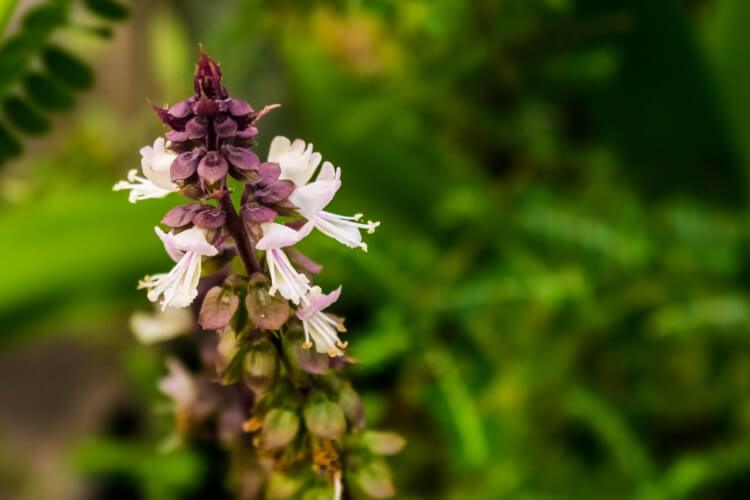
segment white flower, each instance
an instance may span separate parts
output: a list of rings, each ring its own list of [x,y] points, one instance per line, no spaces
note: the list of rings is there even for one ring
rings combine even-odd
[[[198,395],[198,387],[192,375],[187,370],[181,362],[174,358],[170,358],[166,361],[169,372],[168,375],[161,379],[158,384],[159,390],[172,399],[178,412],[182,412],[186,411],[197,401]]]
[[[169,309],[165,311],[158,311],[155,313],[148,313],[140,311],[134,313],[130,319],[130,327],[136,337],[141,343],[148,344],[165,341],[186,333],[192,329],[193,325],[193,319],[189,309]]]
[[[162,311],[168,307],[179,308],[189,306],[198,294],[197,287],[201,273],[202,257],[216,255],[219,251],[206,240],[206,232],[196,226],[175,235],[173,231],[166,233],[156,226],[156,232],[164,244],[167,252],[176,264],[170,272],[145,277],[139,284],[139,288],[146,288],[148,292],[148,299],[153,302],[160,301]]]
[[[341,287],[328,294],[323,294],[320,287],[315,286],[310,289],[308,293],[303,299],[304,306],[298,309],[297,316],[302,321],[305,335],[305,342],[302,347],[310,348],[314,345],[318,353],[327,353],[330,357],[342,356],[347,343],[340,340],[338,333],[347,331],[340,320],[322,311],[338,300],[341,292]]]
[[[277,136],[273,140],[270,146],[268,161],[279,164],[281,170],[280,179],[284,180],[286,179],[291,180],[298,186],[303,186],[310,180],[321,161],[321,154],[313,152],[313,144],[306,145],[304,141],[296,139],[292,143],[288,138],[281,136]]]
[[[370,235],[380,223],[371,221],[361,223],[362,214],[357,214],[353,216],[343,216],[323,210],[331,201],[341,185],[341,168],[335,168],[331,163],[326,161],[323,165],[315,181],[295,189],[289,197],[289,201],[297,207],[299,212],[319,230],[324,234],[351,248],[358,247],[367,252],[367,245],[362,240],[360,230],[365,228]]]
[[[282,248],[296,244],[311,232],[313,226],[308,223],[298,230],[293,229],[288,226],[271,222],[260,224],[264,235],[257,243],[256,248],[265,251],[268,268],[272,283],[269,292],[272,296],[278,291],[284,298],[291,301],[295,304],[299,304],[300,300],[306,295],[310,287],[308,278],[294,268]]]
[[[132,204],[140,200],[165,197],[179,188],[171,181],[170,172],[171,165],[177,154],[167,150],[164,138],[160,137],[154,141],[153,147],[145,145],[140,151],[141,157],[141,166],[144,177],[138,175],[138,171],[134,169],[128,172],[127,181],[120,181],[113,186],[113,190],[117,191],[124,190],[130,190],[128,199]]]

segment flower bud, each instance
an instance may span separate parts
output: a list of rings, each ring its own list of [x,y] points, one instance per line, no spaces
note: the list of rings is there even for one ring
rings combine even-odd
[[[268,412],[264,418],[261,431],[260,440],[261,446],[267,449],[273,449],[283,447],[292,441],[298,433],[300,423],[299,418],[296,413],[285,409],[275,408]]]
[[[307,404],[304,410],[304,417],[306,426],[310,432],[320,437],[328,439],[336,439],[342,436],[346,430],[346,419],[343,411],[337,404],[325,399],[314,400]]]
[[[404,447],[406,442],[404,438],[398,434],[393,432],[371,431],[365,431],[362,436],[362,441],[365,447],[374,453],[381,455],[393,455],[399,453]]]
[[[199,176],[207,182],[212,183],[218,182],[226,176],[228,172],[228,164],[226,160],[215,151],[209,151],[201,160],[197,168]]]
[[[257,395],[262,395],[268,392],[274,386],[278,372],[278,358],[275,350],[268,340],[263,340],[250,348],[245,357],[243,371],[243,380],[247,386]]]
[[[377,499],[393,497],[395,493],[395,489],[391,475],[390,469],[384,461],[380,460],[373,460],[355,471],[354,476],[357,485],[369,496]]]
[[[285,324],[291,313],[291,309],[287,301],[279,294],[272,296],[268,290],[268,279],[260,273],[256,273],[251,278],[248,287],[248,293],[246,297],[245,302],[250,320],[258,327],[264,330],[278,330]]]
[[[334,489],[331,487],[326,488],[324,487],[320,487],[307,490],[301,500],[331,500],[334,496]]]
[[[239,352],[239,348],[234,330],[230,327],[222,329],[218,332],[219,340],[217,346],[216,368],[218,373],[221,374],[227,375],[227,371],[230,365]]]
[[[299,480],[279,472],[273,472],[270,476],[266,488],[266,498],[271,500],[291,498],[298,492],[302,485]]]
[[[346,384],[340,390],[338,402],[352,426],[357,429],[363,428],[365,424],[364,408],[361,400],[359,396],[350,384]]]
[[[210,289],[203,300],[200,311],[199,318],[199,322],[202,328],[206,330],[213,330],[220,329],[228,325],[239,306],[239,297],[231,291],[218,286]]]
[[[317,353],[314,349],[304,348],[304,337],[299,326],[295,325],[287,329],[283,337],[284,346],[288,357],[293,364],[305,372],[316,375],[321,375],[327,373],[330,369],[330,358],[325,354]]]

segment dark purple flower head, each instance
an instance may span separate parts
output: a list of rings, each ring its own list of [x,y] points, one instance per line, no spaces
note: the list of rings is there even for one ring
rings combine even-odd
[[[219,99],[226,99],[228,94],[221,81],[222,75],[219,64],[211,58],[201,49],[201,52],[194,76],[194,84],[196,97],[205,96],[212,100]]]
[[[275,184],[267,179],[269,173],[261,169],[260,158],[250,150],[254,145],[254,137],[258,134],[257,121],[278,105],[265,106],[258,113],[247,102],[230,97],[222,82],[222,74],[219,65],[202,50],[196,67],[194,83],[195,95],[168,107],[153,106],[155,111],[163,123],[171,129],[164,135],[169,142],[168,148],[179,155],[173,162],[171,170],[172,181],[178,184],[184,193],[188,190],[211,194],[205,190],[224,186],[227,173],[245,184],[251,184],[264,192],[257,197],[266,203],[275,203],[288,197],[289,186],[285,183]]]

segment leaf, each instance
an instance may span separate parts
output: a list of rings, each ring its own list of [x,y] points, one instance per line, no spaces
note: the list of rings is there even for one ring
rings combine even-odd
[[[73,107],[75,101],[73,95],[64,87],[59,84],[47,75],[39,73],[32,73],[25,78],[23,83],[26,94],[40,107],[52,111],[61,111],[69,109]]]
[[[67,20],[67,10],[66,5],[59,3],[49,3],[40,5],[27,11],[22,20],[23,28],[27,30],[34,30],[40,35],[44,35],[55,28],[66,24]]]
[[[274,296],[270,295],[267,286],[267,280],[261,273],[256,273],[250,280],[248,287],[248,293],[245,299],[245,303],[250,320],[258,327],[264,330],[278,330],[285,324],[291,314],[291,309],[287,301],[278,294]]]
[[[125,19],[129,16],[129,11],[127,7],[120,3],[112,0],[86,0],[85,3],[89,10],[96,15],[105,19],[113,21],[120,21]]]
[[[84,90],[89,88],[93,85],[94,77],[91,68],[77,57],[57,46],[50,46],[44,52],[42,56],[45,64],[49,71],[64,83],[73,88],[80,90]]]
[[[212,288],[207,292],[200,309],[199,318],[199,322],[202,328],[206,330],[215,330],[220,329],[228,325],[239,306],[239,297],[229,290],[217,286]]]
[[[3,104],[3,109],[7,117],[18,129],[31,135],[40,135],[46,133],[51,127],[49,120],[38,112],[24,100],[18,97],[14,96],[7,98]]]

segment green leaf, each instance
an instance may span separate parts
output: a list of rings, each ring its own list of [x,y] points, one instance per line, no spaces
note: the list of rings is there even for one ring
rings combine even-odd
[[[38,106],[51,111],[60,111],[72,108],[74,104],[74,97],[67,89],[60,85],[47,75],[39,73],[32,73],[26,77],[23,83],[26,93]]]
[[[51,127],[49,120],[38,112],[24,100],[14,96],[7,98],[3,104],[3,109],[6,115],[15,126],[22,131],[32,135],[40,135],[46,133]]]
[[[22,23],[25,30],[33,30],[41,36],[45,36],[50,31],[67,23],[67,5],[63,3],[50,3],[40,5],[28,11],[23,18]]]
[[[119,21],[127,18],[129,14],[128,8],[120,3],[112,0],[86,0],[85,4],[90,11],[96,15],[105,19],[115,21]]]
[[[81,90],[86,89],[92,86],[94,78],[91,68],[77,57],[63,49],[55,46],[50,46],[44,52],[42,57],[46,66],[52,74],[58,78],[67,85],[73,88]]]

